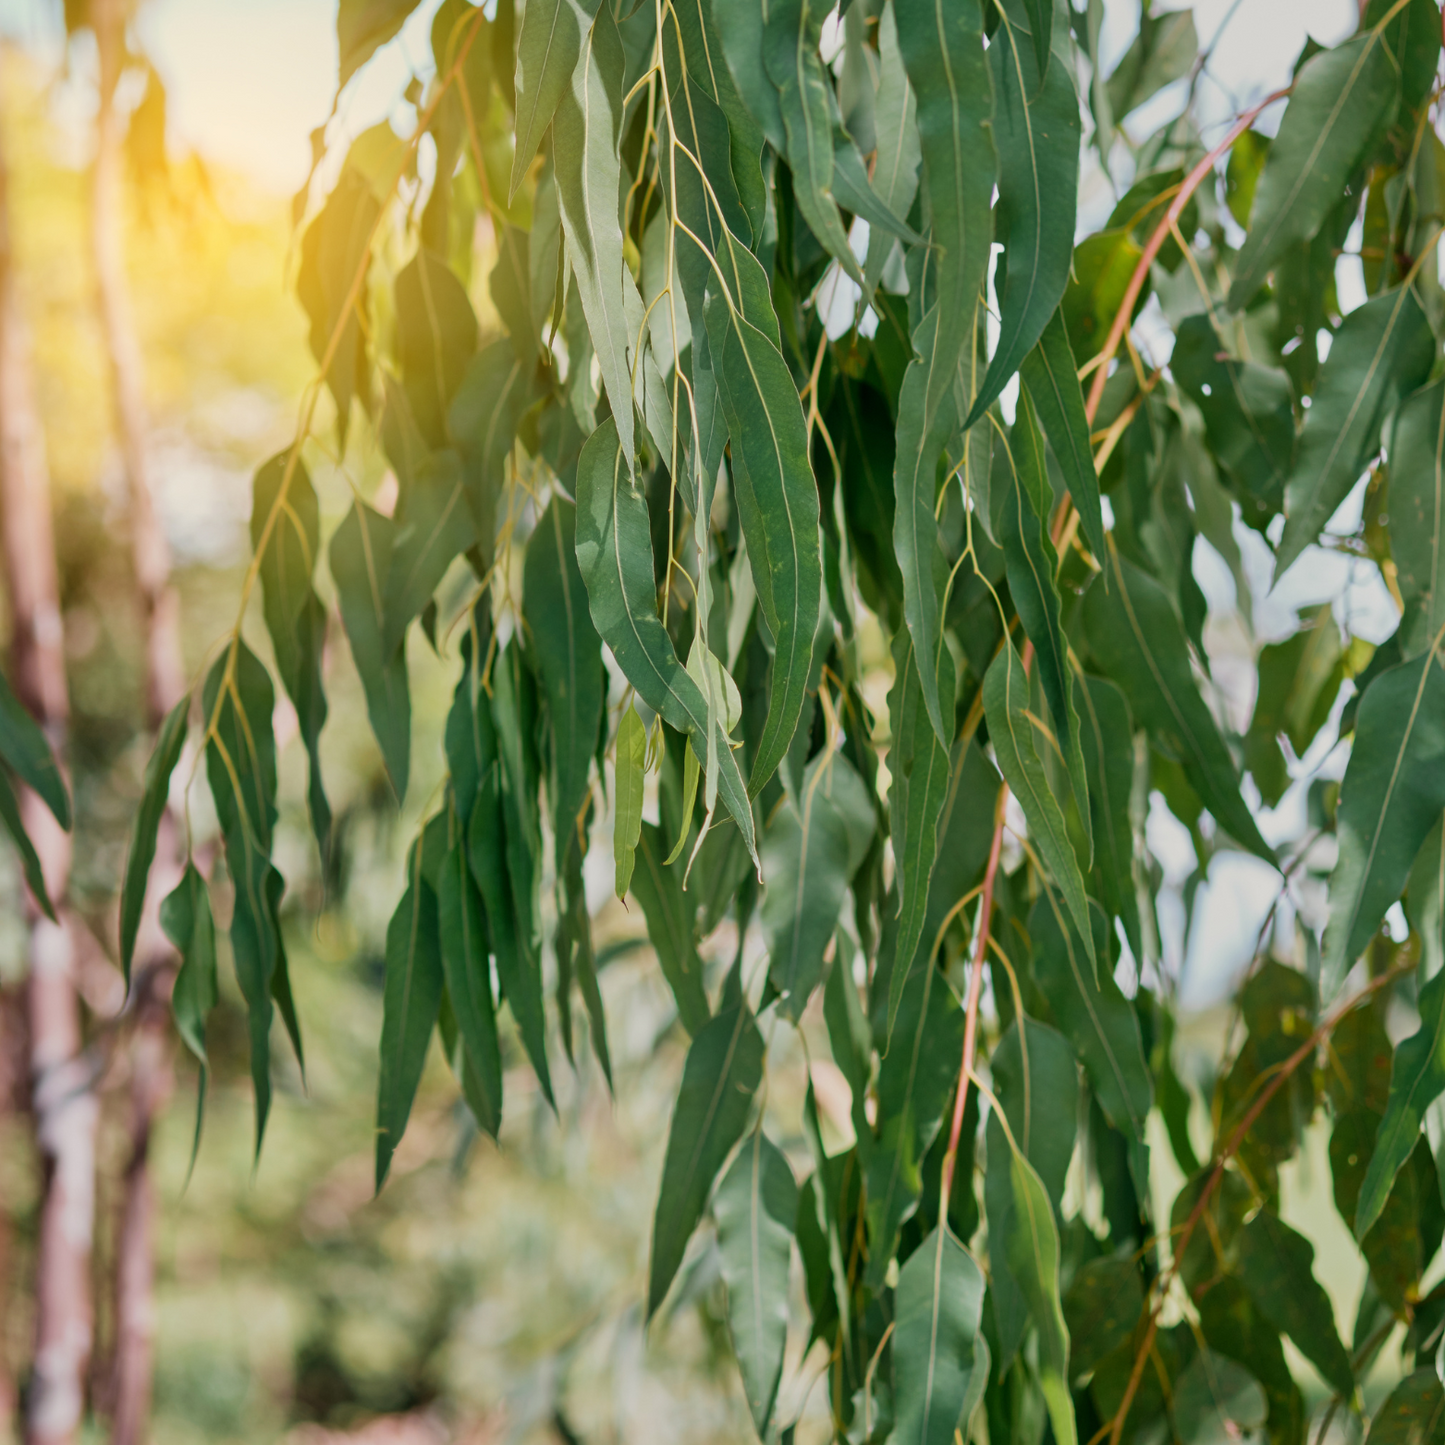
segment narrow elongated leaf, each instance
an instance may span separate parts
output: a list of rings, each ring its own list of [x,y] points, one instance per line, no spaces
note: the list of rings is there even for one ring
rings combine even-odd
[[[861,858],[851,846],[850,818],[865,818],[869,837],[874,813],[863,782],[844,756],[815,759],[804,777],[796,802],[786,799],[769,824],[761,849],[765,885],[761,913],[770,953],[769,975],[782,997],[782,1012],[796,1023],[822,977],[824,953],[835,932],[847,887]]]
[[[991,241],[991,197],[995,174],[992,84],[982,45],[981,10],[940,0],[894,0],[899,40],[908,77],[918,101],[917,117],[936,268],[936,306],[912,337],[918,359],[910,362],[900,403],[895,468],[895,547],[903,576],[905,614],[919,656],[925,706],[941,743],[951,744],[951,698],[942,698],[936,674],[940,648],[940,593],[934,573],[936,464],[957,419],[954,386],[959,357],[973,330],[977,302],[986,273]]]
[[[989,53],[996,107],[993,127],[999,162],[996,224],[1005,246],[1002,273],[996,280],[1000,308],[998,345],[964,426],[972,425],[983,415],[1039,340],[1064,293],[1072,260],[1081,131],[1080,111],[1068,60],[1069,43],[1062,17],[1058,42],[1063,57],[1058,65],[1048,66],[1054,7],[1052,0],[1039,0],[1028,13],[1022,0],[1003,7],[999,27]]]
[[[916,969],[903,993],[893,1035],[881,1059],[878,1086],[880,1128],[877,1143],[866,1150],[866,1211],[870,1240],[867,1280],[875,1288],[881,1288],[896,1248],[900,1228],[919,1207],[924,1157],[938,1132],[957,1076],[963,1036],[963,1016],[940,971],[932,966]]]
[[[1443,377],[1412,395],[1401,408],[1394,425],[1390,459],[1389,528],[1391,555],[1396,567],[1398,587],[1405,606],[1399,634],[1403,657],[1407,659],[1430,647],[1445,624],[1445,381]]]
[[[795,200],[807,224],[828,252],[861,285],[863,275],[853,254],[833,196],[834,161],[832,119],[830,112],[831,85],[817,50],[823,15],[807,0],[775,0],[766,7],[761,49],[764,68],[777,91],[788,160],[793,175]]]
[[[727,1287],[729,1327],[753,1421],[760,1436],[765,1439],[782,1372],[787,1336],[790,1261],[798,1203],[798,1187],[786,1158],[759,1128],[754,1132],[719,1185],[714,1202],[723,1277]]]
[[[1089,588],[1084,600],[1084,622],[1091,650],[1104,671],[1123,690],[1135,717],[1180,761],[1192,787],[1220,824],[1243,846],[1271,864],[1274,859],[1241,795],[1233,761],[1195,682],[1182,626],[1161,586],[1111,546],[1107,558],[1108,576]]]
[[[1370,1426],[1369,1438],[1373,1445],[1436,1445],[1445,1435],[1445,1389],[1435,1368],[1427,1366],[1417,1369],[1400,1381],[1376,1411]]]
[[[1089,908],[1082,877],[1058,802],[1049,788],[1038,749],[1035,724],[1029,714],[1028,677],[1011,640],[1004,645],[986,674],[983,685],[984,710],[1000,770],[1024,811],[1033,844],[1052,875],[1083,941],[1092,971],[1095,964],[1095,947],[1089,920]]]
[[[1038,343],[1021,362],[1021,376],[1070,491],[1086,539],[1097,557],[1103,557],[1105,543],[1098,479],[1094,464],[1084,400],[1062,311],[1057,309],[1039,337]]]
[[[718,296],[708,303],[706,315],[710,346],[732,448],[733,480],[758,597],[776,644],[768,716],[756,748],[748,790],[754,797],[775,771],[792,740],[802,710],[822,594],[818,494],[808,457],[808,435],[793,380],[774,341]]]
[[[319,551],[319,513],[314,488],[305,467],[297,459],[269,536],[265,526],[276,506],[287,468],[287,455],[282,453],[259,468],[254,481],[251,532],[253,549],[257,549],[265,618],[281,680],[296,709],[299,727],[308,752],[310,780],[309,801],[313,827],[323,861],[330,857],[331,813],[321,772],[319,738],[328,713],[321,668],[326,628],[326,611],[311,583]]]
[[[486,922],[478,890],[470,871],[461,834],[453,842],[442,865],[438,906],[439,949],[446,990],[475,1087],[467,1095],[479,1125],[495,1139],[500,1126],[502,1107],[502,1066],[491,983]]]
[[[1336,1391],[1347,1396],[1354,1390],[1354,1375],[1349,1356],[1336,1333],[1332,1303],[1312,1273],[1314,1250],[1308,1241],[1267,1209],[1262,1209],[1238,1232],[1237,1243],[1240,1276],[1256,1308],[1276,1329],[1286,1334]]]
[[[1048,479],[1043,438],[1036,423],[1027,393],[1022,393],[1010,442],[1012,488],[1003,503],[1001,533],[1010,593],[1027,636],[1034,644],[1041,682],[1054,725],[1058,751],[1065,762],[1090,854],[1093,846],[1086,773],[1080,740],[1080,724],[1074,701],[1073,674],[1056,581],[1059,560],[1048,531],[1054,495]]]
[[[385,955],[385,976],[378,1090],[375,1186],[379,1192],[388,1174],[393,1154],[403,1135],[422,1072],[441,1001],[444,976],[436,894],[422,875],[422,847],[413,845],[408,886],[388,926]]]
[[[56,760],[42,730],[11,689],[4,676],[0,674],[0,757],[45,803],[62,827],[69,830],[71,823],[70,798]]]
[[[181,966],[174,981],[171,1004],[178,1034],[199,1063],[197,1103],[191,1158],[193,1168],[200,1141],[209,1065],[206,1043],[206,1021],[219,999],[214,921],[206,882],[189,860],[179,884],[160,904],[161,927],[181,955]]]
[[[643,823],[637,849],[639,865],[631,876],[631,889],[642,906],[649,937],[657,953],[660,966],[677,1003],[680,1020],[689,1034],[695,1037],[711,1015],[704,984],[704,964],[698,952],[694,925],[695,903],[682,889],[682,869],[664,864],[664,836],[658,827]],[[617,806],[621,806],[621,789],[619,785]]]
[[[702,1029],[690,1047],[671,1124],[653,1230],[648,1296],[649,1318],[661,1304],[683,1258],[687,1243],[704,1209],[719,1169],[747,1126],[752,1100],[762,1076],[763,1039],[749,1010],[740,1004],[721,1011]]]
[[[899,908],[894,967],[889,983],[888,1032],[889,1039],[919,946],[931,946],[933,939],[923,939],[932,872],[937,854],[939,827],[949,786],[950,752],[940,744],[927,715],[913,638],[902,628],[894,637],[895,682],[888,699],[895,760],[889,802],[898,880]],[[952,692],[952,659],[946,648],[940,656],[947,673],[948,691]]]
[[[614,820],[615,889],[619,898],[625,897],[632,878],[636,850],[641,831],[647,739],[646,729],[634,707],[625,710],[619,723],[616,742]]]
[[[270,1105],[269,1044],[274,992],[296,1040],[278,909],[285,883],[269,857],[275,816],[276,770],[273,724],[274,692],[267,670],[239,638],[212,666],[202,696],[208,724],[207,773],[225,844],[227,864],[235,889],[231,936],[236,972],[248,1010],[251,1070],[256,1104],[258,1152]]]
[[[549,503],[528,543],[524,576],[524,614],[531,632],[551,723],[552,762],[550,780],[558,868],[562,866],[568,844],[577,835],[579,818],[587,798],[593,744],[599,729],[605,692],[601,646],[588,609],[586,592],[575,557],[576,507],[559,494]]]
[[[366,697],[370,722],[398,800],[405,796],[409,771],[411,739],[411,705],[404,651],[389,652],[384,645],[385,599],[396,525],[357,498],[333,536],[328,554],[343,621]]]
[[[1323,944],[1322,997],[1332,997],[1405,885],[1416,856],[1445,808],[1445,662],[1433,651],[1384,672],[1367,687],[1359,706],[1354,741],[1341,790],[1338,818],[1339,852],[1329,889],[1331,913]]]
[[[0,769],[0,821],[19,853],[27,885],[41,909],[53,921],[57,921],[53,902],[49,897],[41,861],[24,826],[19,801],[8,775]]]
[[[679,660],[657,613],[647,502],[632,486],[614,422],[609,418],[590,438],[579,461],[577,480],[577,563],[588,591],[592,621],[641,697],[678,731],[688,735],[701,763],[707,760],[709,716],[705,696]],[[757,859],[754,823],[746,786],[719,719],[713,719],[721,796],[741,831],[751,857]]]
[[[917,102],[909,82],[899,45],[897,20],[893,0],[887,0],[878,19],[879,81],[875,106],[876,154],[872,182],[877,197],[896,216],[908,216],[917,193],[921,153],[917,122]],[[871,296],[879,283],[894,242],[890,234],[871,230],[864,270],[864,292]]]
[[[1401,287],[1371,299],[1345,317],[1322,367],[1311,407],[1301,434],[1296,465],[1286,489],[1286,523],[1276,560],[1276,577],[1281,576],[1313,541],[1349,493],[1377,449],[1383,420],[1399,399],[1426,379],[1435,355],[1434,336],[1411,287]]]
[[[1136,1015],[1107,968],[1109,928],[1098,906],[1091,907],[1095,955],[1104,967],[1090,968],[1079,936],[1050,897],[1040,898],[1030,915],[1029,930],[1034,949],[1034,973],[1057,1027],[1067,1036],[1086,1069],[1093,1090],[1111,1125],[1131,1141],[1131,1168],[1139,1189],[1147,1185],[1146,1125],[1153,1093]]]
[[[505,483],[505,462],[513,447],[519,420],[532,399],[532,373],[518,359],[510,343],[500,339],[483,348],[471,362],[456,391],[448,417],[449,430],[461,452],[466,495],[483,558],[492,558],[497,503]]]
[[[1398,93],[1399,66],[1378,33],[1370,32],[1314,56],[1300,72],[1255,191],[1249,232],[1239,257],[1229,295],[1230,309],[1242,310],[1291,244],[1312,239],[1337,201],[1345,180],[1374,148],[1392,118]]]
[[[896,1439],[900,1445],[953,1445],[956,1430],[965,1430],[974,1407],[982,1398],[990,1368],[988,1345],[980,1329],[985,1281],[971,1255],[953,1236],[946,1223],[940,1223],[909,1258],[900,1274],[897,1288],[894,1357]]]
[[[632,317],[640,321],[644,310],[631,273],[624,264],[619,219],[621,172],[617,149],[625,58],[611,7],[604,5],[581,37],[579,54],[569,83],[556,107],[553,144],[566,250],[629,471],[635,451],[633,349],[637,343]]]
[[[396,279],[397,353],[406,394],[419,431],[428,446],[438,448],[447,444],[447,410],[477,349],[478,325],[465,286],[442,257],[423,246]]]
[[[394,37],[417,6],[419,0],[340,0],[337,19],[337,30],[340,53],[340,69],[338,90],[344,88],[352,75],[368,61],[376,49]]]
[[[722,49],[733,84],[753,124],[779,154],[786,153],[787,141],[779,93],[770,78],[763,59],[767,13],[763,7],[744,3],[719,6],[713,1],[719,22],[718,27]],[[708,0],[698,0],[705,7]]]
[[[188,693],[169,713],[161,726],[155,748],[147,764],[142,795],[134,817],[121,896],[120,935],[122,969],[128,982],[144,904],[147,881],[156,850],[159,826],[167,805],[170,781],[185,743],[191,698]],[[36,897],[44,899],[43,889]]]
[[[514,198],[532,162],[574,73],[585,35],[598,8],[598,0],[526,0],[517,48],[515,80],[515,149],[509,187],[509,202]]]
[[[1094,845],[1094,864],[1100,898],[1110,913],[1122,919],[1134,958],[1144,957],[1133,866],[1133,832],[1129,809],[1134,769],[1132,720],[1122,692],[1106,679],[1082,675],[1078,692],[1081,746],[1087,775]]]

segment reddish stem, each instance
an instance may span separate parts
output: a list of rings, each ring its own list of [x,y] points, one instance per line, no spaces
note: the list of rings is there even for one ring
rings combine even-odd
[[[1097,363],[1086,407],[1086,417],[1091,427],[1101,401],[1107,378],[1108,367],[1122,340],[1152,262],[1196,189],[1213,170],[1214,165],[1240,135],[1266,107],[1289,94],[1290,86],[1275,92],[1241,116],[1222,141],[1215,146],[1189,174],[1144,248],[1115,317],[1101,357]]]

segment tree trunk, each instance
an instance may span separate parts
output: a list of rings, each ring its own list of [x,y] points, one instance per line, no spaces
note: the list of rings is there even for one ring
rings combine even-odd
[[[147,723],[152,734],[187,689],[179,627],[179,599],[171,580],[170,550],[155,509],[148,467],[143,361],[128,301],[123,256],[123,122],[115,107],[115,92],[125,61],[126,0],[91,0],[90,13],[99,59],[99,89],[91,221],[98,310],[110,372],[117,437],[126,478],[134,573],[145,622]],[[158,924],[159,900],[180,880],[180,832],[169,814],[163,823],[136,950],[132,999],[133,1030],[130,1048],[130,1156],[125,1175],[116,1251],[115,1302],[116,1340],[111,1393],[114,1404],[112,1438],[116,1445],[139,1445],[146,1435],[151,1393],[154,1327],[154,1201],[148,1159],[152,1120],[172,1085],[166,1002],[174,979],[175,955]]]
[[[84,1386],[92,1336],[90,1261],[94,1203],[94,1163],[97,1108],[82,1044],[72,945],[66,928],[45,918],[32,897],[26,906],[30,933],[27,997],[33,1108],[45,1175],[37,1254],[35,1359],[26,1430],[31,1445],[63,1445],[78,1438],[84,1407]],[[0,499],[6,579],[14,628],[12,661],[15,690],[41,723],[62,761],[68,705],[57,569],[44,442],[34,396],[29,339],[13,264],[8,211],[8,177],[0,142]],[[51,898],[59,905],[66,893],[71,857],[70,839],[40,800],[26,789],[21,796],[22,818],[39,855]]]

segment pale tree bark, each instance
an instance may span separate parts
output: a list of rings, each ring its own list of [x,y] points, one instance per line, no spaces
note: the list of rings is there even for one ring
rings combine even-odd
[[[65,925],[48,920],[31,898],[26,907],[30,932],[27,995],[33,1113],[44,1172],[36,1271],[36,1342],[25,1434],[32,1445],[67,1445],[79,1437],[92,1335],[90,1274],[97,1104],[83,1052],[72,943]],[[8,208],[8,180],[0,138],[0,516],[3,520],[4,569],[13,626],[12,675],[16,691],[41,723],[62,762],[69,709],[47,463],[33,386],[30,344],[13,263]],[[66,892],[71,859],[70,839],[40,800],[26,789],[21,796],[22,819],[39,855],[51,899],[59,906]]]
[[[123,255],[124,117],[115,109],[116,90],[125,62],[125,28],[131,0],[90,0],[90,20],[98,44],[99,88],[91,220],[98,309],[111,379],[116,432],[125,475],[135,581],[144,615],[147,723],[152,734],[187,689],[179,628],[179,598],[171,579],[171,553],[155,507],[148,462],[143,359],[129,304]],[[180,880],[180,833],[169,813],[163,821],[133,968],[130,1049],[130,1155],[124,1178],[116,1245],[114,1361],[108,1394],[113,1402],[112,1439],[116,1445],[141,1445],[147,1432],[153,1370],[155,1206],[149,1159],[152,1120],[172,1087],[167,1005],[176,965],[175,955],[158,924],[158,901]]]

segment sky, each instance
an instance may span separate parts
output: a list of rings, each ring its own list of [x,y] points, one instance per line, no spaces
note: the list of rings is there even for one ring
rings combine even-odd
[[[141,0],[140,36],[168,88],[173,147],[196,150],[204,159],[240,170],[268,190],[289,195],[305,180],[310,158],[308,134],[329,115],[337,75],[336,0]],[[1355,0],[1202,0],[1193,7],[1201,44],[1208,46],[1231,11],[1209,70],[1224,89],[1206,85],[1202,102],[1223,119],[1234,109],[1226,90],[1242,105],[1285,82],[1307,32],[1326,45],[1343,37],[1354,25]],[[342,98],[338,123],[352,136],[396,110],[409,75],[430,69],[429,26],[439,0],[423,0],[397,40],[380,52]],[[60,56],[61,0],[0,0],[0,31],[57,62]],[[1105,61],[1121,55],[1137,23],[1138,0],[1105,0]],[[82,121],[88,87],[78,84],[57,93],[57,109]],[[82,73],[90,59],[78,46],[72,64]],[[1163,0],[1159,9],[1184,9],[1174,0]],[[1172,100],[1166,93],[1158,103],[1166,111]]]

